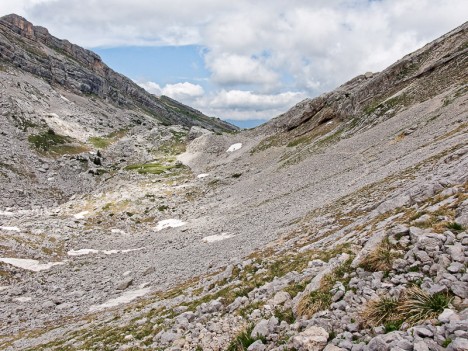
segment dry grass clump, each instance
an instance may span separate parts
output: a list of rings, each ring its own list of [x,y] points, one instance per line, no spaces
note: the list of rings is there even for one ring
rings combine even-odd
[[[312,292],[307,296],[301,299],[298,305],[297,312],[299,316],[305,316],[310,317],[314,314],[318,312],[326,309],[330,306],[332,298],[331,292],[320,289]]]
[[[402,294],[399,299],[391,297],[385,296],[377,300],[370,301],[362,313],[361,316],[364,323],[369,326],[375,326],[384,325],[385,327],[398,325],[399,326],[404,322],[413,325],[426,320],[434,319],[448,307],[452,299],[447,293],[441,293],[431,294],[427,293],[417,286],[412,286],[405,290]]]
[[[371,252],[368,256],[363,259],[361,263],[362,268],[367,270],[376,272],[379,271],[387,271],[391,270],[394,260],[400,256],[399,252],[396,250],[396,246],[390,242],[389,238],[387,236],[375,250]]]
[[[362,318],[365,323],[370,326],[376,326],[388,323],[389,322],[396,321],[398,316],[397,310],[399,302],[397,298],[385,296],[377,300],[373,300],[369,302],[366,308],[362,314]]]
[[[405,290],[401,298],[401,303],[397,311],[403,316],[405,321],[411,325],[413,325],[421,321],[437,318],[438,315],[443,312],[444,309],[448,307],[452,299],[447,293],[441,293],[431,294],[427,293],[417,286],[413,286]]]

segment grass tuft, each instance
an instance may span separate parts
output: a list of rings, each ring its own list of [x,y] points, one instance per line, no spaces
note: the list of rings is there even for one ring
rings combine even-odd
[[[365,323],[369,326],[376,326],[393,322],[397,320],[397,310],[399,302],[398,299],[392,297],[384,296],[377,300],[373,300],[369,302],[366,308],[362,314],[362,318]]]
[[[369,302],[361,315],[363,322],[369,326],[373,326],[384,325],[387,332],[399,330],[404,321],[410,325],[414,325],[426,320],[434,319],[448,307],[452,299],[449,295],[444,293],[428,294],[419,287],[415,285],[405,290],[399,299],[386,296],[380,298],[380,299]]]
[[[243,351],[248,349],[248,347],[256,341],[260,339],[261,341],[261,338],[253,338],[252,339],[251,334],[254,328],[253,324],[250,324],[247,328],[237,335],[231,342],[227,348],[226,351]]]
[[[365,257],[361,263],[361,267],[369,271],[377,272],[378,271],[387,271],[391,270],[394,260],[400,256],[396,250],[396,246],[391,243],[390,242],[388,237],[386,237],[375,250],[370,253],[367,257]]]
[[[406,322],[412,325],[422,321],[436,318],[444,309],[448,307],[452,299],[447,293],[438,293],[431,295],[427,293],[417,286],[412,286],[405,291],[401,299],[401,303],[398,308],[398,312]]]
[[[448,229],[456,231],[463,231],[464,229],[464,227],[460,224],[456,222],[451,222],[446,225],[446,226]]]

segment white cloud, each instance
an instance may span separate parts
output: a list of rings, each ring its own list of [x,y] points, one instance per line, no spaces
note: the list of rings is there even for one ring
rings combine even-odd
[[[286,111],[292,106],[307,97],[303,92],[284,92],[276,94],[259,94],[251,91],[239,90],[223,90],[206,94],[202,86],[187,82],[174,84],[169,84],[162,87],[158,84],[154,82],[136,82],[142,87],[151,93],[159,96],[164,95],[168,96],[191,106],[202,111],[207,115],[219,117],[224,119],[241,120],[257,119],[262,120],[267,120],[277,115]]]
[[[162,95],[162,89],[159,84],[150,81],[148,82],[135,82],[147,91],[151,93],[152,94],[159,95],[157,96]]]
[[[209,104],[210,107],[215,108],[221,108],[226,107],[231,109],[246,110],[263,110],[282,107],[298,101],[304,97],[302,93],[287,92],[274,95],[268,95],[256,94],[249,91],[234,90],[228,91],[223,90],[216,95]]]
[[[214,52],[206,55],[206,61],[207,67],[211,70],[213,81],[222,85],[252,84],[278,85],[278,74],[270,69],[260,60],[252,57],[233,54],[222,53],[218,54]]]
[[[196,97],[203,96],[205,90],[200,85],[194,84],[187,82],[182,83],[170,84],[165,86],[162,90],[162,94],[177,99],[193,98]]]
[[[205,92],[204,91],[203,87],[197,84],[194,84],[187,82],[172,84],[168,84],[162,87],[158,84],[154,82],[149,81],[147,82],[135,82],[146,90],[151,93],[157,95],[165,95],[174,99],[184,101],[191,100],[197,97],[203,96]]]
[[[260,94],[249,91],[237,90],[223,90],[214,94],[204,96],[193,101],[193,106],[209,115],[219,117],[224,119],[239,120],[248,120],[252,119],[263,120],[267,120],[286,111],[292,106],[305,98],[306,94],[299,92],[286,92],[275,94]]]

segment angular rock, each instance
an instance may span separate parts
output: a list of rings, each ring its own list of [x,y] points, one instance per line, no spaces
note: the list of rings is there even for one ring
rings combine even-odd
[[[117,281],[116,288],[118,290],[124,290],[128,288],[132,283],[133,282],[133,278],[131,277],[129,277],[125,279],[118,282]]]
[[[292,338],[292,346],[300,351],[320,351],[324,349],[327,344],[329,334],[324,328],[312,326],[306,329],[302,332]]]
[[[269,325],[268,320],[262,319],[261,321],[257,323],[251,333],[251,338],[266,337],[269,333]]]

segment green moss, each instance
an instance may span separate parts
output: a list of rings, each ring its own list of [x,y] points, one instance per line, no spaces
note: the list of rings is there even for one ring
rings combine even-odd
[[[447,347],[452,343],[452,339],[450,338],[448,338],[444,340],[442,344],[442,347],[446,348]]]
[[[293,324],[296,320],[296,319],[293,312],[291,308],[284,309],[286,310],[275,309],[274,313],[275,317],[280,321],[278,322],[284,321],[288,323],[289,324]]]

